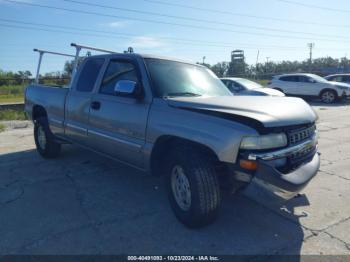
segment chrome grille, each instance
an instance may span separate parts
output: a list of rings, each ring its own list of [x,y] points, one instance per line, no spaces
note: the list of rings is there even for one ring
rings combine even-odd
[[[316,126],[314,125],[310,127],[292,131],[288,134],[289,142],[290,145],[294,145],[304,141],[305,140],[311,137],[315,134]]]

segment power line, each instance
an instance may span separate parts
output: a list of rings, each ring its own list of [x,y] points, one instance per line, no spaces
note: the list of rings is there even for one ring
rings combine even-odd
[[[21,26],[14,25],[2,24],[0,22],[0,27],[18,28],[21,29],[38,31],[42,31],[56,33],[60,33],[71,34],[76,35],[77,34],[85,36],[92,36],[96,37],[109,38],[110,40],[110,36],[106,35],[89,34],[76,32],[77,31],[69,32],[71,31],[66,31],[51,29],[39,28],[35,27]],[[210,45],[216,47],[222,47],[220,48],[227,47],[229,48],[233,46],[232,45],[228,46],[222,45]],[[207,46],[209,45],[192,44],[192,45]],[[124,36],[118,36],[124,38],[128,38],[130,37]],[[271,48],[276,49],[276,47],[264,47],[267,48]],[[263,49],[265,48],[263,47],[262,47]]]
[[[306,24],[318,26],[335,27],[337,28],[342,27],[349,28],[350,26],[350,25],[333,24],[329,24],[319,23],[303,20],[286,19],[280,18],[261,16],[239,13],[223,10],[205,8],[194,6],[175,3],[171,2],[167,2],[159,0],[144,0],[144,1],[156,4],[170,6],[183,8],[206,12],[218,14],[222,14],[238,16],[258,19],[265,20],[276,21],[290,23]],[[286,0],[275,0],[278,1],[286,2],[288,1]],[[311,7],[309,4],[300,3],[298,4],[309,5],[310,8]],[[287,2],[292,2],[293,1],[289,1]],[[316,6],[311,6],[314,7]]]
[[[8,23],[13,23],[18,24],[25,25],[25,27],[9,25],[0,23],[0,26],[11,27],[26,29],[36,30],[61,33],[76,34],[77,31],[81,35],[85,35],[101,37],[117,36],[120,37],[130,39],[138,37],[139,36],[135,34],[119,33],[109,31],[89,29],[85,28],[77,27],[56,25],[50,24],[38,23],[20,20],[8,19],[0,18],[0,22],[1,21]],[[226,47],[230,48],[233,46],[244,46],[248,49],[251,48],[274,49],[278,49],[282,50],[291,49],[298,50],[304,47],[277,46],[279,45],[253,45],[250,43],[238,43],[220,42],[208,41],[200,39],[195,40],[187,38],[179,38],[173,37],[157,36],[157,38],[178,43],[192,44],[194,46],[202,46],[209,47],[207,46],[218,47]],[[104,35],[96,34],[86,34],[81,32],[83,31],[95,33],[100,33]],[[38,26],[43,27],[48,27],[49,29],[38,28]],[[71,31],[63,31],[60,29],[67,30]],[[36,26],[34,27],[27,27],[30,26]],[[333,47],[332,50],[336,50]],[[55,30],[58,28],[59,30]]]
[[[266,27],[262,27],[247,25],[223,22],[216,20],[209,20],[190,17],[170,15],[170,14],[159,13],[146,11],[119,7],[99,4],[82,1],[74,0],[64,0],[62,1],[79,4],[87,6],[97,7],[134,13],[150,15],[154,16],[170,18],[183,20],[199,22],[211,24],[215,24],[245,28],[270,31],[287,33],[308,35],[324,37],[328,37],[345,38],[334,35],[320,34],[289,30],[272,28]]]
[[[340,9],[331,7],[327,7],[310,4],[309,4],[302,2],[287,0],[276,0],[276,1],[285,3],[294,5],[303,6],[309,8],[314,8],[322,10],[329,11],[345,13],[350,13],[350,10],[348,9]]]
[[[228,32],[251,35],[260,36],[266,36],[271,37],[291,39],[310,40],[310,38],[304,37],[290,36],[261,33],[256,32],[256,33],[234,30],[220,28],[199,26],[186,24],[184,24],[162,21],[147,19],[135,18],[124,16],[119,16],[100,13],[96,12],[65,8],[45,5],[31,3],[27,2],[23,2],[12,0],[3,0],[1,1],[12,3],[23,5],[39,7],[43,8],[50,9],[65,11],[76,13],[92,15],[107,17],[111,17],[121,19],[140,21],[144,22],[148,22],[158,24],[163,24],[183,27],[188,28],[192,28],[206,30]],[[328,41],[333,42],[338,42],[339,40],[323,38],[312,38],[312,40]]]
[[[119,33],[107,31],[97,30],[82,28],[67,26],[61,26],[49,24],[37,23],[21,21],[10,19],[4,19],[0,18],[0,21],[33,26],[40,26],[56,28],[68,30],[73,30],[74,32],[70,32],[58,30],[35,28],[25,27],[21,27],[15,26],[15,28],[32,29],[37,29],[43,31],[55,32],[64,33],[69,33],[71,34],[76,32],[77,30],[81,35],[85,35],[79,31],[85,31],[89,32],[100,33],[127,38],[138,37],[138,35],[133,34]],[[240,43],[234,43],[216,42],[201,40],[195,40],[183,38],[165,37],[160,36],[156,38],[158,38],[187,44],[192,43],[195,45],[203,46],[226,47],[231,47],[234,45],[250,45],[252,44]],[[281,46],[264,46],[259,45],[259,47],[266,48],[270,48],[277,49],[275,48],[290,49],[300,49],[295,47]],[[88,35],[102,37],[107,37],[107,36],[92,34]],[[12,25],[0,24],[0,26],[8,26],[13,27]]]

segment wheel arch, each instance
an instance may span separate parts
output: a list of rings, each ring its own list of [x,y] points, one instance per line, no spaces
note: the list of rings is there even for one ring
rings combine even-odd
[[[34,105],[32,109],[32,120],[35,121],[39,118],[44,117],[48,118],[47,117],[47,113],[46,110],[43,106],[39,105]]]
[[[212,157],[215,161],[219,161],[217,154],[209,147],[203,144],[186,139],[181,137],[170,135],[163,135],[157,139],[153,147],[151,152],[150,163],[150,167],[152,174],[158,175],[162,174],[163,161],[167,151],[173,149],[174,147],[185,146],[190,146]]]
[[[337,91],[337,90],[330,88],[324,88],[319,92],[319,96],[321,96],[324,92],[329,91],[330,91],[336,94],[336,97],[340,96],[339,95]]]

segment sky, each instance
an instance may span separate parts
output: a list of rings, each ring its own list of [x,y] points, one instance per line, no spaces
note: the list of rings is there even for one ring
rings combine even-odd
[[[346,0],[228,0],[126,0],[106,0],[102,1],[92,0],[0,0],[0,69],[7,71],[29,70],[35,73],[39,54],[33,52],[33,48],[74,54],[75,50],[69,46],[71,42],[121,52],[132,46],[136,53],[155,54],[178,58],[194,62],[202,62],[205,56],[205,62],[211,64],[230,60],[231,51],[237,49],[244,50],[247,63],[254,64],[258,62],[290,60],[306,60],[309,55],[308,43],[314,43],[313,58],[329,56],[338,58],[350,55],[350,2]],[[43,58],[42,73],[62,70],[66,57],[47,55]]]

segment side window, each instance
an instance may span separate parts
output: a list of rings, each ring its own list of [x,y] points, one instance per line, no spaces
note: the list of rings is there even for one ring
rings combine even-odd
[[[111,61],[109,64],[103,79],[100,89],[100,93],[110,95],[115,95],[114,90],[116,83],[121,80],[130,80],[138,83],[138,79],[136,69],[133,63],[126,61]]]
[[[343,76],[342,79],[343,82],[350,82],[350,76]]]
[[[335,76],[337,77],[333,77],[332,80],[329,81],[343,82],[344,80],[342,76]]]
[[[83,68],[79,76],[76,89],[77,91],[86,92],[90,92],[92,91],[104,61],[104,59],[102,58],[98,58],[96,59],[89,59],[83,66]]]
[[[241,91],[243,88],[240,84],[236,82],[232,82],[232,83],[231,87],[232,91],[237,92]]]
[[[311,83],[312,83],[312,79],[308,77],[304,76],[300,76],[298,77],[299,81],[297,82]]]
[[[285,77],[280,77],[279,81],[280,80],[282,81],[293,82],[297,82],[299,81],[297,76],[283,76]]]

